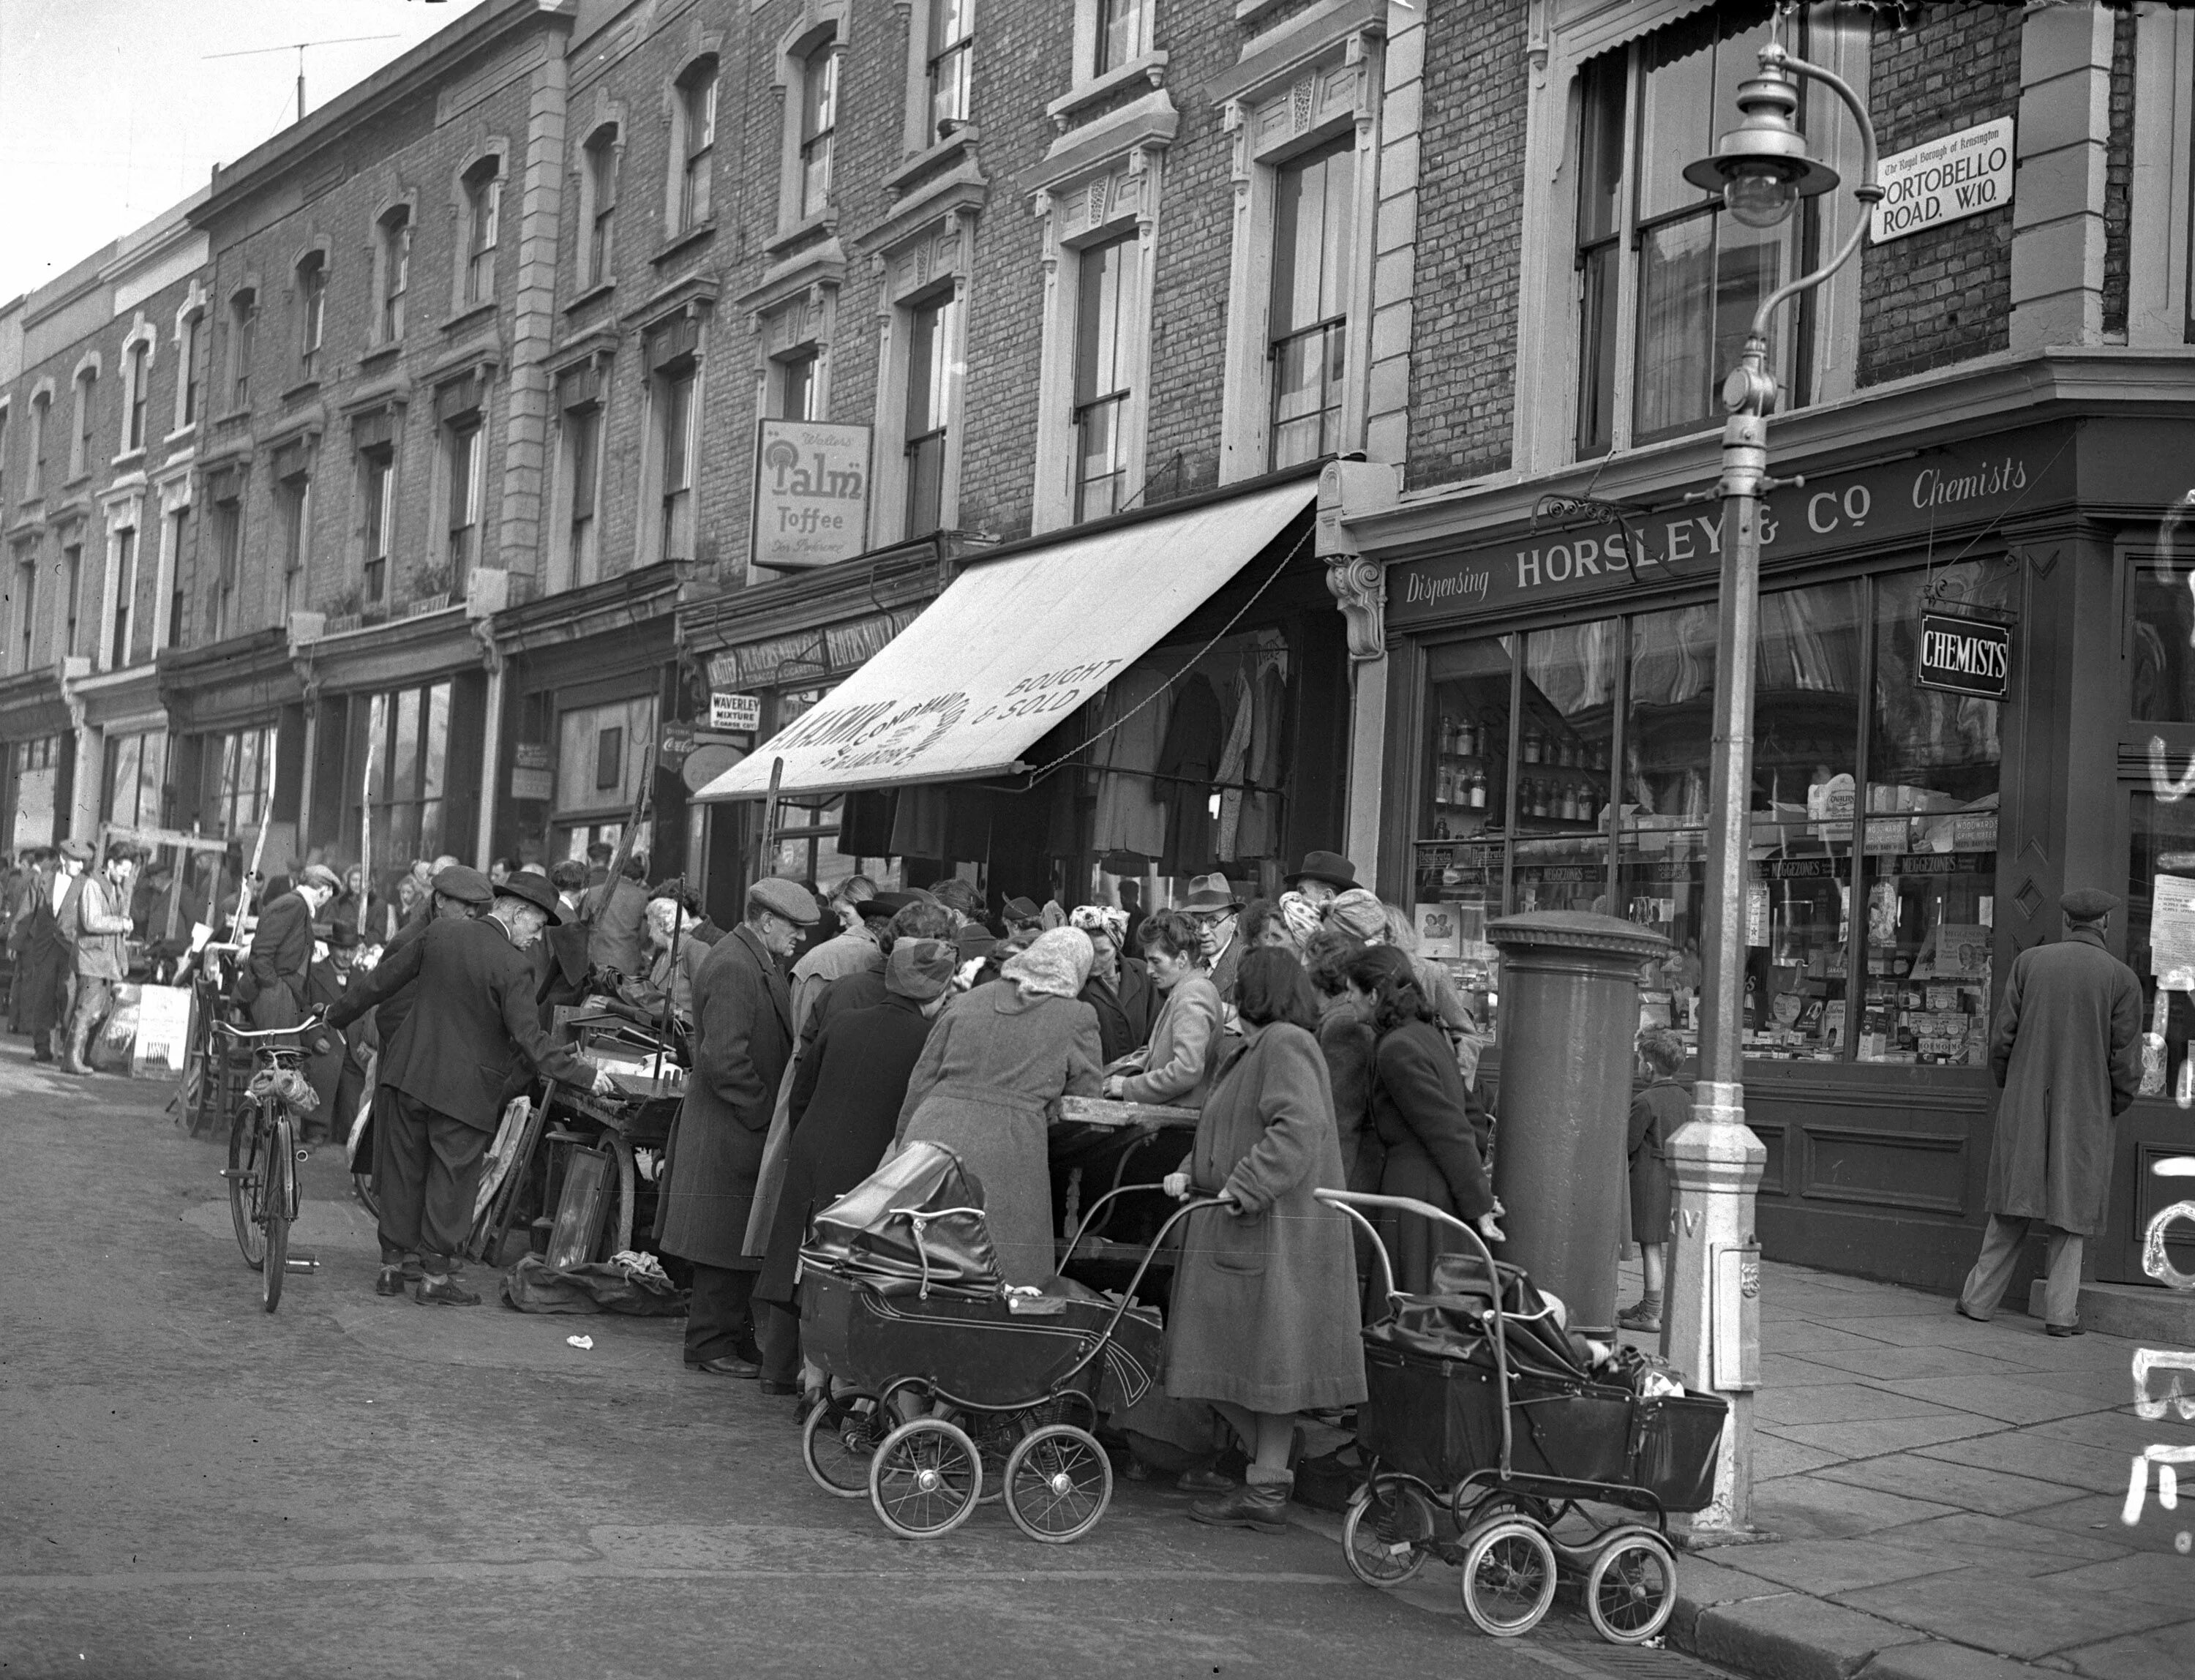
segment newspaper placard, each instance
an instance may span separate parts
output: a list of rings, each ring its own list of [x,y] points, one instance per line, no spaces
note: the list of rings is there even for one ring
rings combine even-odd
[[[130,1056],[132,1077],[180,1075],[184,1070],[187,1055],[192,998],[187,988],[145,984],[141,989],[138,1005],[135,1040]]]
[[[2160,874],[2152,877],[2152,905],[2151,927],[2151,973],[2161,976],[2176,970],[2195,970],[2195,878]]]

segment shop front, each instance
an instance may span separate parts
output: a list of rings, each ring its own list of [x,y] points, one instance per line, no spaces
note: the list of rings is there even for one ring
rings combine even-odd
[[[57,667],[23,672],[0,682],[0,834],[10,856],[28,846],[49,846],[69,836],[77,766],[77,742]]]
[[[228,843],[228,857],[201,853],[192,886],[205,904],[217,907],[233,893],[256,852],[266,878],[286,874],[299,860],[307,738],[306,692],[285,630],[269,629],[208,646],[162,650],[156,661],[159,696],[169,719],[167,783],[172,796],[167,828]]]
[[[2195,827],[2151,761],[2195,762],[2195,729],[2173,736],[2190,648],[2195,555],[2158,557],[2160,510],[2186,488],[2189,423],[2077,411],[1905,430],[1893,444],[1860,413],[1789,426],[1776,468],[1806,478],[1774,495],[1765,524],[1750,783],[1743,1022],[1748,1119],[1767,1148],[1758,1218],[1771,1256],[1950,1288],[1972,1261],[1982,1219],[1995,1093],[1987,1063],[1996,985],[2015,951],[2057,932],[2057,897],[2074,886],[2106,885],[2129,899],[2111,939],[2143,976],[2166,1052],[2124,1129],[2108,1236],[2090,1249],[2100,1277],[2138,1281],[2140,1226],[2163,1187],[2146,1170],[2158,1151],[2195,1144],[2195,1065],[2186,1059],[2195,949],[2152,928],[2195,902]],[[1665,935],[1672,953],[1645,974],[1640,1020],[1695,1040],[1698,1016],[1721,526],[1714,503],[1690,500],[1713,456],[1680,449],[1635,472],[1619,492],[1564,481],[1373,517],[1352,528],[1363,551],[1385,560],[1389,683],[1380,880],[1498,1025],[1501,984],[1487,921],[1534,909],[1612,912]]]
[[[856,669],[776,689],[754,751],[703,790],[704,802],[766,800],[775,776],[781,800],[769,869],[827,884],[859,868],[883,883],[922,886],[953,875],[974,885],[994,909],[1009,897],[1162,907],[1180,898],[1190,875],[1224,871],[1243,898],[1277,893],[1289,861],[1308,848],[1339,846],[1349,708],[1345,632],[1311,542],[1315,481],[1299,471],[1074,528],[1072,532],[958,556],[951,580],[928,606],[849,622],[881,646]]]

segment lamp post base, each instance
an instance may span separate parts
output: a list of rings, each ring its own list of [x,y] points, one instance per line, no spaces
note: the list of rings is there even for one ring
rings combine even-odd
[[[1673,1186],[1671,1256],[1662,1350],[1693,1389],[1724,1398],[1731,1411],[1718,1453],[1714,1502],[1691,1519],[1690,1533],[1696,1544],[1752,1538],[1751,1506],[1754,1393],[1759,1383],[1759,1255],[1754,1233],[1755,1197],[1765,1163],[1765,1147],[1745,1123],[1742,1084],[1702,1080],[1696,1086],[1693,1117],[1666,1145]]]

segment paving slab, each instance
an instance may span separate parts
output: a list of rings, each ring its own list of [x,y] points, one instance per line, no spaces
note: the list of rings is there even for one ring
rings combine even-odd
[[[1818,1351],[1791,1355],[1789,1362],[1821,1366],[1846,1376],[1888,1382],[1933,1377],[2016,1377],[2025,1380],[2032,1375],[2031,1367],[1968,1349],[1932,1346],[1901,1347],[1885,1343],[1849,1352]],[[1771,1385],[1764,1362],[1764,1388]]]
[[[1864,1538],[1806,1540],[1732,1548],[1727,1556],[1731,1567],[1777,1585],[1818,1596],[1829,1596],[1967,1567],[1965,1560],[1930,1553],[1926,1548],[1895,1545],[1871,1534]],[[1756,1520],[1763,1518],[1756,1502]]]
[[[2071,1649],[2062,1654],[2076,1672],[2099,1680],[2185,1680],[2195,1669],[2195,1619]]]
[[[1879,1618],[1806,1595],[1795,1593],[1743,1601],[1704,1610],[1697,1617],[1689,1648],[1707,1660],[1737,1668],[1758,1680],[1846,1680],[1883,1650],[1914,1642],[1921,1636]]]
[[[1776,1325],[1772,1334],[1764,1331],[1764,1350],[1812,1357],[1825,1352],[1865,1352],[1882,1345],[1886,1338],[1861,1333],[1818,1320],[1806,1320]],[[1886,1325],[1904,1325],[1910,1321],[1900,1319],[1874,1320]],[[1916,1344],[1924,1339],[1916,1334],[1913,1339]]]
[[[2167,1512],[2149,1502],[2137,1523],[2129,1526],[2122,1521],[2127,1472],[2122,1470],[2117,1492],[2077,1499],[2025,1515],[2021,1521],[2072,1534],[2104,1537],[2115,1544],[2141,1552],[2176,1553],[2178,1536],[2191,1533],[2191,1545],[2195,1545],[2195,1513],[2183,1502],[2181,1510]],[[2181,1557],[2189,1566],[2192,1598],[2195,1598],[2195,1558]]]
[[[1766,1353],[1762,1355],[1760,1391],[1763,1395],[1784,1389],[1823,1384],[1841,1384],[1852,1382],[1856,1375],[1866,1369],[1855,1356],[1845,1356],[1852,1359],[1855,1369],[1841,1369],[1838,1365],[1818,1359],[1778,1353]]]
[[[1783,1478],[1768,1484],[1756,1484],[1754,1504],[1755,1523],[1789,1540],[1844,1539],[1954,1514],[1955,1507],[1869,1488],[1829,1481],[1814,1475]],[[1733,1555],[1732,1562],[1742,1567],[1746,1566]]]
[[[2024,1660],[2186,1619],[2187,1604],[2122,1593],[2039,1591],[2035,1583],[1984,1566],[1933,1575],[1919,1579],[1839,1593],[1837,1602],[1929,1634]]]
[[[2131,1403],[2135,1396],[2130,1363],[2113,1355],[2100,1360],[2096,1368],[2074,1371],[2052,1370],[2029,1372],[2025,1379],[2038,1388],[2089,1397],[2107,1406]]]
[[[1884,1544],[1955,1556],[1962,1564],[1999,1567],[2032,1578],[2047,1575],[2054,1577],[2082,1566],[2136,1555],[2132,1549],[2097,1532],[2074,1532],[2008,1518],[1965,1511],[1876,1533],[1869,1538]]]
[[[1941,1412],[1933,1416],[1864,1420],[1844,1423],[1775,1425],[1773,1431],[1783,1438],[1835,1453],[1846,1459],[1875,1457],[2002,1431],[2004,1426],[1998,1421],[1967,1413]]]
[[[2030,1430],[2002,1430],[1991,1434],[1916,1448],[1923,1456],[2054,1481],[2086,1493],[2117,1488],[2123,1496],[2129,1459],[2123,1453]]]
[[[1820,1470],[1822,1478],[1946,1504],[1965,1511],[2004,1516],[2065,1502],[2071,1491],[2060,1483],[1909,1453],[1898,1453],[1870,1459],[1845,1462]]]
[[[2129,1455],[2138,1453],[2152,1444],[2195,1448],[2195,1426],[2170,1412],[2158,1419],[2144,1419],[2136,1416],[2130,1402],[2125,1408],[2095,1411],[2077,1416],[2041,1422],[2021,1432]]]
[[[1881,1653],[1861,1671],[1860,1680],[2032,1680],[2034,1670],[2012,1660],[1946,1642],[1926,1640],[1894,1648]]]
[[[1778,1595],[1780,1589],[1761,1577],[1714,1562],[1749,1548],[1728,1546],[1706,1554],[1688,1554],[1680,1559],[1679,1567],[1679,1603],[1672,1616],[1671,1632],[1679,1643],[1688,1649],[1697,1616],[1704,1610],[1753,1598]]]
[[[1754,1444],[1754,1469],[1756,1490],[1782,1478],[1806,1473],[1846,1462],[1843,1454],[1783,1439],[1775,1435],[1756,1430]]]
[[[2025,1375],[1993,1377],[1964,1375],[1886,1379],[1874,1385],[1887,1392],[2020,1425],[2098,1411],[2097,1403],[2085,1396],[2037,1387]]]
[[[1779,1427],[1855,1422],[1875,1419],[1956,1416],[1962,1409],[1923,1397],[1909,1396],[1894,1389],[1857,1382],[1832,1385],[1813,1385],[1781,1390],[1765,1388],[1758,1394],[1755,1406],[1756,1420]]]
[[[2054,1578],[2052,1589],[2079,1592],[2096,1591],[2156,1597],[2195,1612],[2195,1556],[2184,1556],[2174,1552],[2136,1552],[2120,1558],[2082,1564]],[[2188,1652],[2191,1671],[2195,1671],[2195,1647]],[[2186,1527],[2186,1513],[2181,1525]]]

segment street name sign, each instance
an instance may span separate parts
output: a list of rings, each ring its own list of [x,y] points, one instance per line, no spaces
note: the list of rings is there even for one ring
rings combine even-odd
[[[1939,137],[1881,159],[1877,176],[1885,194],[1873,211],[1872,241],[1879,245],[2011,204],[2014,194],[2014,120],[2008,117]]]

